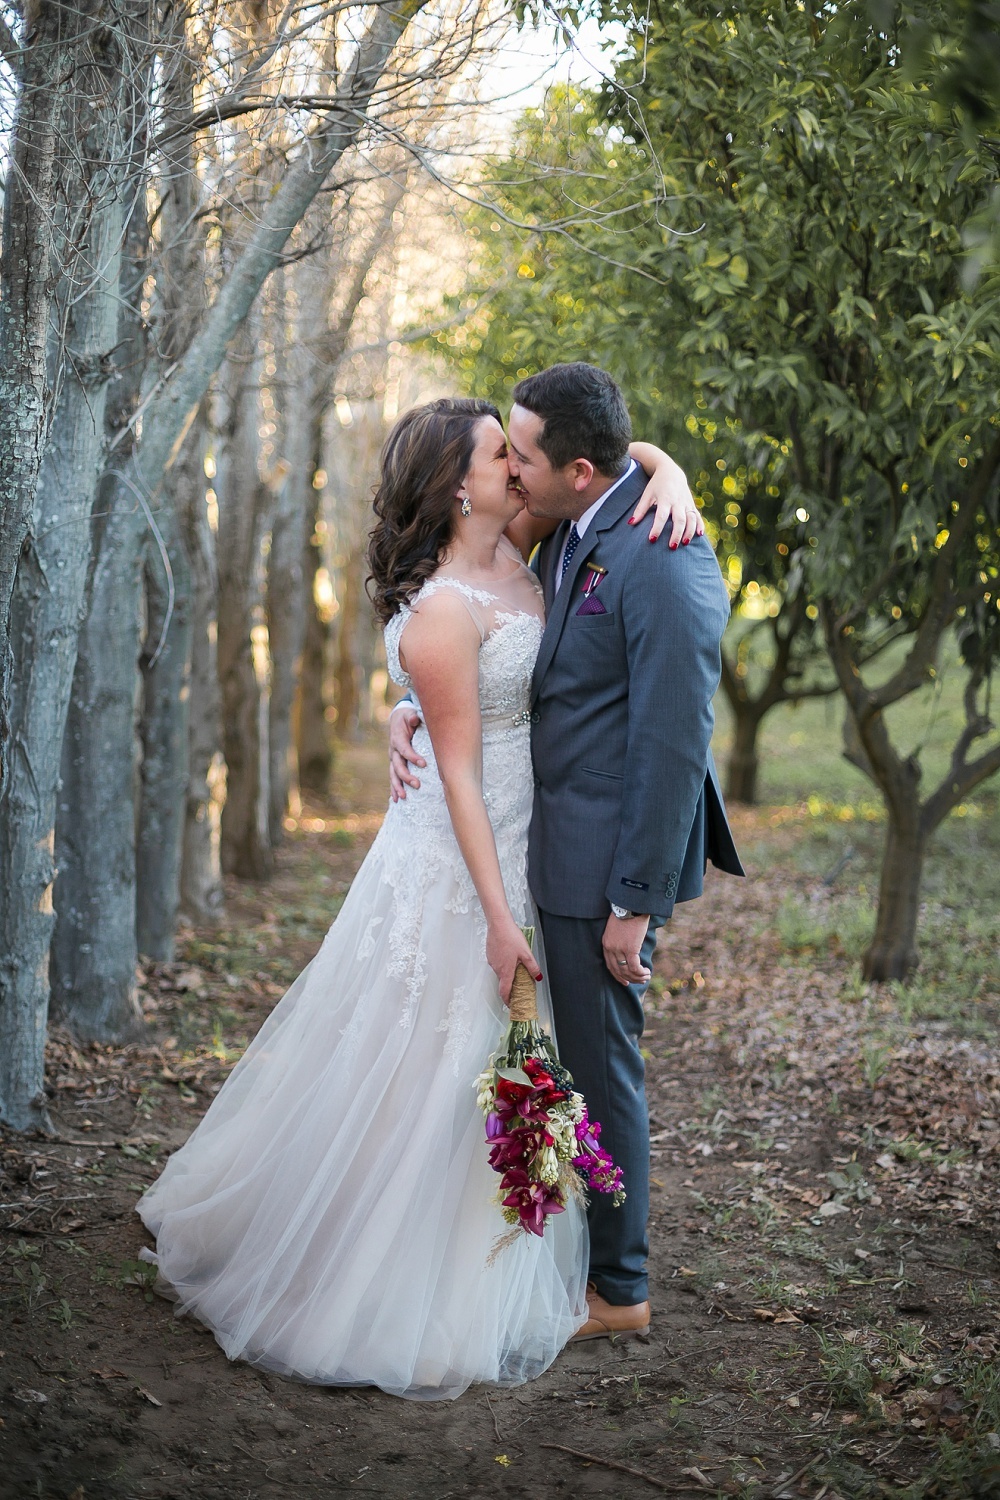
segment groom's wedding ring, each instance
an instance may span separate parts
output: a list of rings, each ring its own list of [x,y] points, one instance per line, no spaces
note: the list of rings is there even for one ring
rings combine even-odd
[[[628,961],[627,958],[619,957],[617,961],[620,965],[627,965]]]

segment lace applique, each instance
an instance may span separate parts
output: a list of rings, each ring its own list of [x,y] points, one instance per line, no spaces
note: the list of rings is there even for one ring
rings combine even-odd
[[[478,589],[456,578],[448,576],[431,578],[421,589],[415,599],[422,599],[428,597],[442,588],[451,588],[484,608],[488,608],[497,601],[499,596],[487,591]]]
[[[445,1058],[451,1065],[455,1076],[460,1078],[462,1056],[471,1035],[472,1029],[468,1002],[464,986],[459,986],[454,989],[446,1016],[436,1027],[436,1031],[446,1033]]]
[[[340,1033],[345,1060],[348,1064],[353,1061],[357,1054],[365,1021],[365,1008],[361,1005],[357,1005],[347,1026],[343,1028]]]
[[[389,676],[393,682],[402,687],[408,687],[412,684],[410,677],[401,667],[399,657],[399,646],[402,633],[413,612],[405,605],[386,624],[383,631]]]
[[[373,916],[368,923],[358,948],[357,956],[360,961],[366,960],[371,957],[376,948],[376,928],[384,922],[384,916]]]

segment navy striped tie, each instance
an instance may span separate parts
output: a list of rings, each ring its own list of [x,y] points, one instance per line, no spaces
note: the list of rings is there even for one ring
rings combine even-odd
[[[574,522],[571,526],[566,543],[562,559],[560,581],[564,578],[569,565],[581,539]]]

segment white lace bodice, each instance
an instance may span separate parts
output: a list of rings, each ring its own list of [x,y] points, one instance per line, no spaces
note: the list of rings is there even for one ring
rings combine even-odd
[[[526,924],[530,919],[526,856],[533,787],[530,747],[530,695],[532,674],[544,626],[540,585],[520,559],[495,591],[487,591],[446,573],[437,573],[385,627],[386,658],[392,680],[414,692],[399,655],[406,626],[425,600],[444,588],[455,591],[480,629],[479,692],[483,742],[483,793],[492,826],[508,901],[515,918]],[[446,865],[456,880],[450,910],[478,914],[485,944],[485,924],[476,894],[453,832],[429,734],[422,724],[414,736],[414,746],[428,764],[419,770],[420,788],[409,791],[405,799],[391,804],[373,850],[381,860],[383,877],[394,893],[390,947],[394,975],[407,980],[407,1013],[400,1019],[407,1024],[423,990],[431,957],[420,951],[424,893]],[[463,1038],[462,997],[456,994],[447,1022],[450,1044]]]
[[[512,572],[491,592],[446,573],[439,573],[426,582],[408,606],[402,608],[384,628],[388,670],[393,681],[409,689],[414,701],[418,699],[400,659],[400,644],[407,625],[422,603],[443,589],[455,593],[465,605],[480,634],[480,708],[486,733],[496,720],[505,720],[528,711],[531,677],[544,623],[541,587],[533,573],[518,560]]]

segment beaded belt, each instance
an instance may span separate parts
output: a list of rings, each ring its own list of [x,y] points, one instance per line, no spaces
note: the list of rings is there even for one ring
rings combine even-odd
[[[525,726],[537,721],[538,716],[529,709],[525,708],[513,714],[485,713],[481,716],[483,725],[501,725],[511,727]]]

